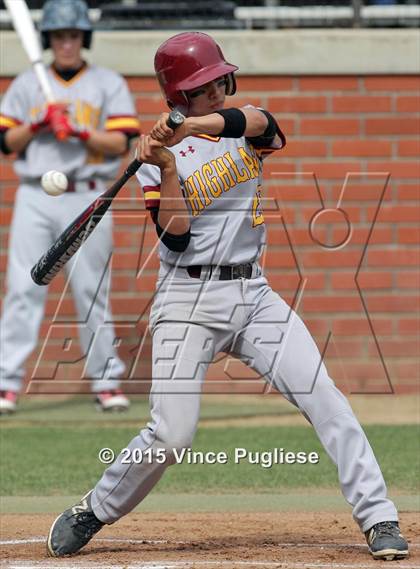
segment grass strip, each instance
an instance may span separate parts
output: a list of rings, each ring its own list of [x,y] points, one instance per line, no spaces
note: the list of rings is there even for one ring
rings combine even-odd
[[[134,510],[140,512],[267,512],[288,511],[317,512],[324,511],[343,512],[352,510],[339,491],[327,491],[314,488],[311,493],[306,491],[268,494],[226,494],[222,495],[208,494],[166,494],[153,492]],[[80,499],[80,495],[65,496],[48,496],[0,497],[0,510],[2,514],[37,514],[61,512]],[[407,512],[420,511],[420,496],[394,493],[392,489],[390,494],[400,512]]]
[[[336,469],[322,448],[311,427],[280,427],[258,427],[200,428],[195,440],[194,450],[206,452],[225,452],[229,458],[227,464],[189,464],[185,462],[169,468],[155,490],[164,493],[196,493],[235,494],[240,493],[271,494],[299,488],[338,488]],[[99,425],[95,426],[55,426],[9,427],[0,431],[1,456],[0,469],[1,496],[48,496],[73,494],[78,495],[92,487],[100,477],[105,467],[98,459],[99,450],[107,446],[118,453],[137,432],[137,428]],[[388,486],[409,493],[419,493],[418,473],[420,469],[418,426],[369,426],[365,430],[381,466]],[[295,452],[318,452],[319,464],[278,464],[268,468],[242,460],[239,464],[235,464],[233,458],[237,447],[244,447],[248,452],[269,451],[278,448]]]

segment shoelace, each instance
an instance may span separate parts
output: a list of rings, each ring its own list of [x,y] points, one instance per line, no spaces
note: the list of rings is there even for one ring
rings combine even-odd
[[[398,526],[396,526],[391,522],[382,522],[374,526],[375,532],[376,532],[378,537],[389,535],[394,536],[394,537],[399,535],[399,531]]]
[[[78,537],[86,539],[90,539],[95,533],[101,529],[104,524],[99,520],[96,517],[93,512],[83,512],[74,515],[72,527],[74,532]]]

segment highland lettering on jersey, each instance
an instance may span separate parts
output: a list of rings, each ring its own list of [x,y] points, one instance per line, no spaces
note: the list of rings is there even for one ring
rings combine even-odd
[[[169,264],[196,265],[210,265],[214,264],[233,265],[256,261],[262,254],[266,241],[266,233],[263,214],[261,209],[262,171],[263,162],[260,154],[245,137],[238,139],[203,136],[190,136],[178,144],[170,148],[175,157],[179,179],[191,216],[191,240],[186,250],[181,254],[170,250],[160,241],[159,246],[159,253],[161,260]],[[160,206],[160,171],[158,167],[145,163],[136,175],[144,191],[146,206],[149,210]],[[266,154],[281,147],[281,142],[275,141],[271,149],[266,149]],[[241,243],[240,249],[234,244]]]
[[[239,166],[233,158],[231,152],[226,152],[225,154],[205,163],[184,181],[184,186],[191,208],[192,215],[197,216],[204,209],[221,196],[223,192],[227,192],[239,184],[258,177],[260,170],[260,163],[254,149],[247,150],[243,147],[239,147],[238,150],[242,160],[243,167]]]

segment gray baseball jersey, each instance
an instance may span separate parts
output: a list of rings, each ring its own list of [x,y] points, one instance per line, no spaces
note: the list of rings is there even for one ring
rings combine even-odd
[[[139,125],[132,99],[125,82],[120,75],[111,70],[88,64],[71,81],[63,81],[52,66],[48,68],[48,75],[55,98],[69,104],[68,110],[71,120],[79,129],[118,130],[130,133],[138,133]],[[119,157],[105,155],[88,150],[83,142],[75,138],[71,138],[59,144],[51,132],[41,133],[31,141],[24,153],[20,154],[15,162],[15,170],[20,178],[27,181],[40,179],[44,173],[53,167],[74,180],[87,180],[95,178],[112,179],[116,175],[120,161]],[[41,118],[45,107],[45,100],[34,72],[30,69],[22,73],[14,80],[2,99],[0,110],[0,131],[28,121],[35,122]]]
[[[42,320],[47,289],[34,284],[30,277],[31,267],[75,217],[105,189],[105,180],[115,178],[121,158],[93,152],[77,137],[59,143],[50,132],[38,132],[13,164],[21,182],[16,194],[13,219],[11,224],[7,276],[7,292],[4,303],[1,323],[0,350],[2,357],[0,365],[0,390],[20,391],[25,371],[24,362],[36,345],[39,326]],[[78,254],[69,265],[70,280],[81,325],[79,329],[83,351],[86,355],[86,368],[82,373],[93,380],[91,387],[94,392],[116,388],[125,367],[115,350],[115,334],[107,300],[109,284],[108,263],[112,250],[112,215],[107,215]],[[118,130],[130,135],[138,132],[139,124],[131,97],[124,79],[115,72],[100,67],[85,65],[72,79],[65,81],[50,67],[48,71],[53,93],[57,100],[68,102],[70,119],[78,129]],[[45,100],[33,71],[29,70],[19,75],[12,83],[2,99],[0,109],[0,130],[5,131],[22,123],[36,122],[41,118],[45,108]],[[54,198],[41,191],[40,178],[45,172],[52,169],[63,171],[74,184],[62,195]]]
[[[252,262],[259,258],[266,241],[266,233],[263,214],[260,207],[262,176],[262,160],[264,156],[283,146],[283,140],[277,136],[270,149],[256,150],[245,138],[233,139],[200,135],[185,138],[182,142],[170,148],[176,159],[176,165],[183,193],[189,208],[191,225],[191,241],[186,251],[181,255],[168,249],[164,244],[160,242],[160,259],[170,264],[193,265],[231,265]],[[160,205],[160,171],[158,167],[146,164],[141,167],[137,175],[144,192],[146,207],[151,209]]]

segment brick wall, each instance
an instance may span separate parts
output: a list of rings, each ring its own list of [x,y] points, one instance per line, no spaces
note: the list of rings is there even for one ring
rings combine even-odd
[[[263,77],[241,76],[238,81],[236,104],[250,103],[268,108],[275,114],[288,139],[287,148],[266,161],[264,206],[270,246],[263,260],[273,288],[297,308],[307,323],[326,359],[330,374],[346,393],[413,392],[418,390],[419,185],[419,79],[413,76],[347,76]],[[135,183],[130,182],[115,204],[115,249],[112,261],[113,273],[112,302],[122,354],[128,365],[130,377],[128,391],[146,391],[150,376],[150,339],[147,334],[147,310],[152,297],[157,267],[155,234],[144,211],[141,197]],[[29,361],[28,376],[36,379],[31,386],[32,391],[86,391],[86,383],[80,383],[82,364],[75,334],[73,303],[69,295],[62,295],[64,280],[60,275],[51,286],[39,347]],[[262,391],[264,387],[255,375],[241,364],[222,355],[211,368],[207,391],[232,390],[246,392]],[[145,132],[164,108],[155,79],[131,77],[129,81]],[[11,160],[2,158],[0,187],[2,208],[1,287],[4,292],[8,226],[10,222],[16,183]],[[51,329],[52,318],[56,311],[61,325]],[[1,79],[0,86],[4,91],[10,81]],[[75,338],[71,345],[65,338]],[[52,382],[55,377],[64,383]]]

